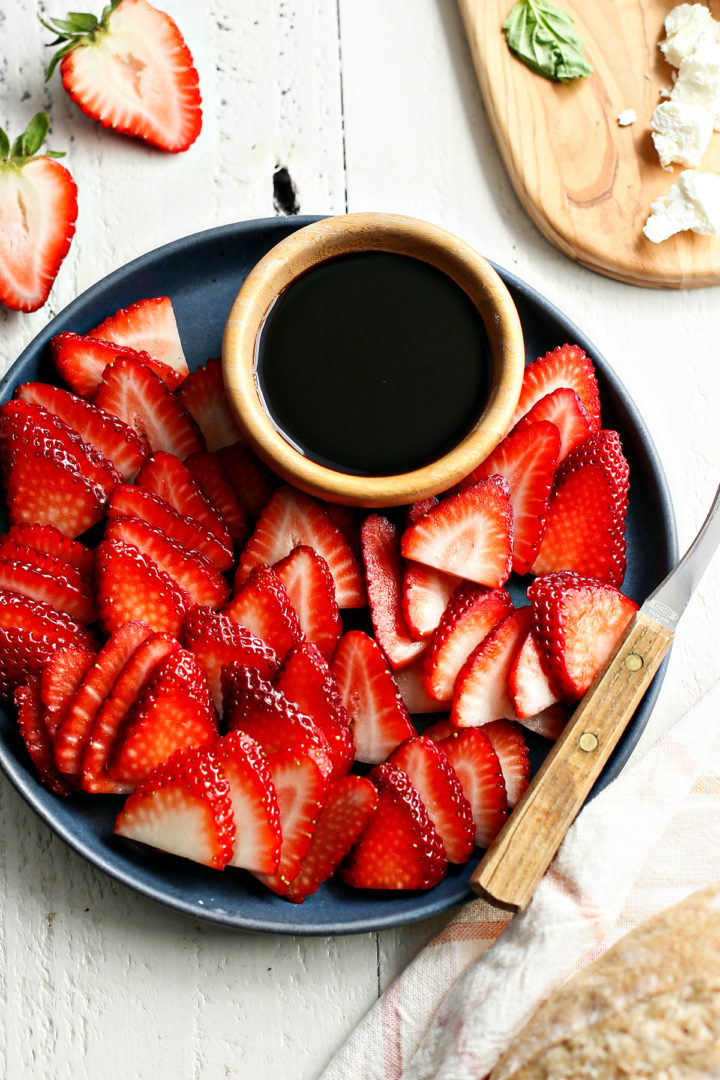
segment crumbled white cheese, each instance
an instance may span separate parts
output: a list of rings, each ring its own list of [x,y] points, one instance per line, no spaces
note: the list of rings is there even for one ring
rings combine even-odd
[[[682,60],[672,92],[672,100],[685,104],[700,105],[713,115],[715,128],[720,128],[720,42],[703,37],[690,55]]]
[[[720,175],[687,170],[679,175],[677,182],[663,198],[657,200],[652,204],[651,213],[643,229],[645,236],[654,243],[659,243],[681,231],[690,230],[705,235],[720,235]]]
[[[618,115],[617,120],[619,126],[624,127],[629,126],[636,122],[637,119],[637,115],[634,109],[630,108],[624,110]]]
[[[669,12],[664,22],[666,37],[660,44],[660,48],[668,62],[678,68],[683,60],[691,54],[702,38],[707,37],[713,40],[720,40],[720,24],[712,16],[708,8],[703,4],[682,3]]]
[[[698,166],[709,143],[713,131],[714,115],[700,105],[686,104],[672,99],[657,106],[651,117],[652,139],[663,169],[669,169],[672,163],[678,163],[692,168]]]

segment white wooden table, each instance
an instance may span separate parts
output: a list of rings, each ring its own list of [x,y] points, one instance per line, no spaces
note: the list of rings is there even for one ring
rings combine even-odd
[[[78,185],[80,205],[76,238],[46,307],[31,316],[0,310],[0,365],[4,371],[38,331],[77,294],[129,260],[175,238],[221,224],[275,214],[273,174],[284,166],[295,184],[301,214],[379,209],[413,215],[444,225],[542,292],[583,329],[614,367],[639,407],[661,454],[675,505],[680,543],[684,549],[702,520],[720,478],[720,292],[716,289],[671,293],[632,288],[592,274],[558,254],[530,223],[510,188],[488,126],[454,0],[166,0],[164,5],[182,28],[199,68],[205,119],[201,138],[187,153],[175,157],[156,153],[91,124],[65,97],[57,77],[43,84],[49,34],[38,24],[35,0],[0,0],[0,123],[14,138],[40,108],[52,116],[51,149],[64,149]],[[0,1058],[6,1078],[180,1078],[269,1080],[313,1078],[399,969],[443,920],[376,934],[322,940],[234,933],[175,914],[134,894],[86,864],[50,832],[5,781],[0,781]],[[715,562],[681,626],[663,691],[652,717],[652,733],[667,725],[718,673],[720,565]],[[46,15],[64,16],[64,5],[47,2]]]

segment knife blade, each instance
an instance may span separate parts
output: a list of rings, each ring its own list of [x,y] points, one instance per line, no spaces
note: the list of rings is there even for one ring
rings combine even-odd
[[[691,547],[659,586],[653,591],[633,617],[622,638],[574,712],[525,793],[471,877],[471,889],[496,906],[513,912],[524,909],[639,703],[672,643],[677,624],[720,542],[720,486],[709,512]]]

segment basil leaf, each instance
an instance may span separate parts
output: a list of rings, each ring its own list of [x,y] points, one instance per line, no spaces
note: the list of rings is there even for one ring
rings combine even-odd
[[[592,68],[585,59],[583,44],[574,27],[573,21],[569,15],[548,0],[517,0],[503,23],[503,28],[509,48],[534,72],[552,80],[565,82],[592,74]]]

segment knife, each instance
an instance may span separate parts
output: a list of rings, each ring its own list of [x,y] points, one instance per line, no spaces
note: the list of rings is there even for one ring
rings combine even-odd
[[[720,541],[720,486],[704,523],[686,554],[634,615],[618,646],[596,677],[520,801],[471,877],[471,889],[494,905],[513,912],[524,909],[643,696],[671,644],[678,621]]]

